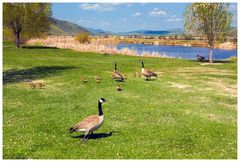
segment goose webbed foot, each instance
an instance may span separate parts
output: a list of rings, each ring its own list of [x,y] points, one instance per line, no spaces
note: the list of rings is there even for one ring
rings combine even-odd
[[[87,134],[86,136],[85,134],[82,140],[82,142],[87,142],[89,139],[89,135]]]
[[[88,140],[88,138],[84,138],[83,137],[82,142],[87,142]]]

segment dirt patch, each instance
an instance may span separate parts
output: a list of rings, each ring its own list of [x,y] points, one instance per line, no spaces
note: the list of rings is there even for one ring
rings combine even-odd
[[[237,97],[237,85],[232,85],[228,84],[222,80],[220,78],[219,80],[215,79],[211,79],[211,81],[208,81],[207,84],[212,87],[214,87],[217,91],[218,92],[223,95],[234,97]]]
[[[212,121],[218,121],[222,120],[222,118],[213,114],[207,114],[207,118]]]
[[[207,65],[212,65],[210,66],[218,65],[222,65],[224,63],[211,63],[213,64],[207,63],[201,63],[200,65],[204,66]]]
[[[237,75],[231,71],[226,70],[222,70],[206,67],[193,67],[191,68],[181,68],[177,70],[177,73],[181,75],[182,74],[187,74],[185,75],[194,74],[208,74],[212,75],[210,74],[225,75]]]
[[[237,109],[237,105],[233,104],[223,103],[225,102],[220,102],[219,104],[227,108],[233,109]]]
[[[171,85],[171,87],[175,87],[179,89],[185,89],[193,87],[190,85],[180,83],[170,82],[169,82]]]

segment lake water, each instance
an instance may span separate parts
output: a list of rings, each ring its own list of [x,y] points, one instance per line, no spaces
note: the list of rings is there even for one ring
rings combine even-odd
[[[127,48],[132,49],[137,51],[139,55],[141,55],[143,51],[150,52],[156,52],[161,54],[164,55],[172,57],[188,59],[196,59],[196,57],[198,54],[205,57],[207,60],[209,57],[209,48],[195,47],[175,46],[155,45],[135,44],[119,44],[118,46],[117,44],[117,49]],[[237,50],[230,50],[218,49],[214,49],[213,52],[213,59],[216,60],[224,60],[232,56],[237,56]]]

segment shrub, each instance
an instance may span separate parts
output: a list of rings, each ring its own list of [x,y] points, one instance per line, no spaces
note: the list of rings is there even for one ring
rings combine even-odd
[[[75,40],[80,43],[90,43],[90,40],[89,33],[85,32],[81,33],[77,33],[79,34],[75,35]]]

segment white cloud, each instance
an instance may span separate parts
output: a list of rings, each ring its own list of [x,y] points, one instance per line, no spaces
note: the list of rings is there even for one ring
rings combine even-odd
[[[152,17],[160,16],[167,15],[167,12],[163,10],[157,9],[159,8],[154,8],[149,14],[149,16],[154,16]]]
[[[140,12],[137,12],[132,16],[135,17],[141,16],[141,13]]]
[[[86,3],[79,5],[80,8],[84,10],[93,10],[102,11],[102,12],[115,10],[117,5],[119,5],[119,3],[100,3],[102,4],[98,3]]]
[[[82,5],[78,6],[84,10],[95,10],[99,8],[101,6],[98,4],[80,4]]]

